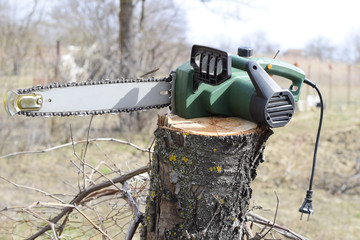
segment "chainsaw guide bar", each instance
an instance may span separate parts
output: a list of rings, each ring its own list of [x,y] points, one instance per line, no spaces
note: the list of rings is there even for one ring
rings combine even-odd
[[[152,78],[131,80],[127,79],[108,80],[65,83],[64,84],[54,83],[44,86],[35,86],[31,88],[14,91],[9,92],[5,98],[4,103],[6,111],[11,115],[17,114],[30,117],[41,116],[47,117],[58,116],[69,116],[100,115],[111,113],[115,114],[121,112],[143,111],[156,108],[158,109],[170,106],[174,84],[172,75],[169,76],[161,79]],[[77,87],[81,87],[81,92]]]

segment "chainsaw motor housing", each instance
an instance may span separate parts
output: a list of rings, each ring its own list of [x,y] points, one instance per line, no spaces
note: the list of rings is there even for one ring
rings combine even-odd
[[[295,103],[298,99],[305,76],[304,72],[295,66],[281,61],[268,58],[249,58],[232,55],[210,48],[195,45],[192,49],[191,60],[179,67],[176,71],[175,104],[176,114],[185,118],[191,118],[218,115],[238,117],[269,127],[281,127],[286,125],[292,117],[295,107]],[[206,76],[213,77],[214,73],[210,64],[205,65],[202,61],[204,60],[209,63],[209,59],[221,59],[223,73],[219,74],[219,70],[215,71],[220,77],[216,81],[205,80]],[[283,89],[274,81],[270,75],[277,75],[289,79],[292,83],[289,89]],[[203,79],[197,79],[200,70]],[[215,56],[212,56],[212,51]]]
[[[291,92],[287,89],[283,89],[277,85],[275,81],[266,73],[256,61],[250,61],[246,65],[248,74],[255,88],[255,92],[254,92],[250,102],[250,106],[249,106],[251,117],[253,121],[271,127],[281,127],[287,124],[291,119],[293,115],[295,108],[295,103],[294,98]]]

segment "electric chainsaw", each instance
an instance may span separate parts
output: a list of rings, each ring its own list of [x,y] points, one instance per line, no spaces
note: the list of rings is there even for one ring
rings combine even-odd
[[[295,101],[298,100],[305,74],[301,69],[287,63],[269,58],[249,58],[249,49],[241,49],[237,52],[242,56],[231,55],[226,52],[204,46],[194,45],[191,52],[191,59],[173,72],[167,77],[160,79],[151,78],[130,80],[124,79],[96,81],[90,81],[79,83],[74,82],[62,84],[54,83],[47,86],[36,86],[25,90],[10,91],[5,98],[4,102],[6,111],[11,115],[18,114],[28,116],[66,116],[113,113],[135,111],[166,107],[170,106],[173,113],[181,117],[190,118],[218,115],[240,117],[270,127],[281,127],[289,122],[294,112]],[[278,75],[291,80],[292,84],[289,89],[281,89],[269,75]]]
[[[184,118],[191,118],[211,116],[216,115],[238,117],[269,127],[283,127],[292,119],[295,107],[295,101],[298,101],[303,83],[307,83],[318,91],[322,103],[322,97],[315,84],[305,78],[305,73],[299,68],[288,63],[270,58],[251,58],[252,49],[244,48],[238,48],[238,55],[232,55],[226,52],[216,49],[198,45],[193,45],[191,52],[191,56],[189,61],[180,66],[167,77],[159,79],[154,78],[129,80],[125,79],[94,81],[90,81],[79,83],[75,82],[62,84],[54,83],[47,86],[37,86],[27,89],[11,91],[7,94],[4,100],[5,109],[9,115],[42,116],[48,117],[55,116],[94,115],[145,110],[155,108],[170,107],[172,113]],[[312,181],[314,173],[317,146],[320,133],[323,107],[321,109],[321,117],[314,154],[313,169],[308,192],[303,205],[299,210],[303,213],[312,213]],[[276,75],[288,79],[291,83],[289,89],[283,89],[273,80],[272,75]]]

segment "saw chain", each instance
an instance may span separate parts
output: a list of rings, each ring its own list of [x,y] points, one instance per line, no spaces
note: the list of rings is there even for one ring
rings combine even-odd
[[[89,86],[111,84],[138,83],[150,83],[167,82],[171,84],[173,80],[173,76],[171,74],[167,77],[161,78],[154,78],[154,77],[143,79],[130,79],[120,78],[115,80],[111,80],[107,79],[96,81],[75,82],[63,83],[52,83],[48,85],[40,86],[40,85],[25,89],[19,89],[16,91],[18,95],[30,95],[36,92],[40,92],[52,89],[70,88],[74,88],[84,86]],[[168,107],[172,104],[169,99],[169,103],[163,104],[158,104],[143,106],[132,107],[116,109],[117,108],[109,109],[94,110],[76,111],[52,112],[23,111],[20,111],[16,114],[23,115],[29,117],[34,117],[39,116],[48,117],[59,116],[63,117],[70,116],[98,115],[107,114],[114,114],[122,112],[145,111],[151,109],[158,109]],[[173,93],[173,89],[171,87],[169,91],[170,97]],[[36,101],[42,103],[43,100],[40,98]]]

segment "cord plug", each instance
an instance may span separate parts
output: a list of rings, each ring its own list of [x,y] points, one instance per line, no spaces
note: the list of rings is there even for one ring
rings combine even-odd
[[[313,214],[312,201],[312,190],[307,190],[306,196],[302,205],[299,209],[299,212],[301,212],[301,215],[300,220],[302,220],[303,213],[304,214],[308,214],[307,222],[309,220],[310,216],[310,214]]]

